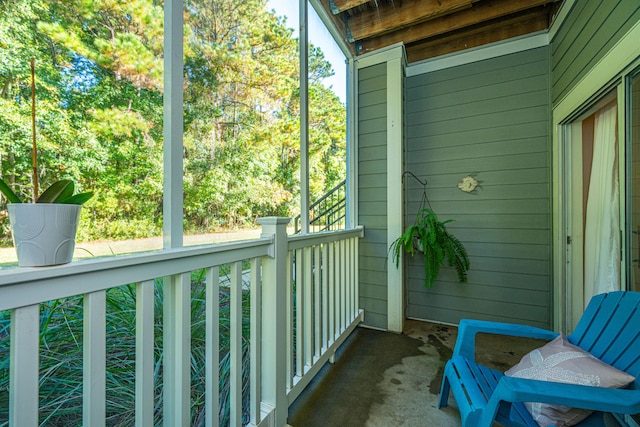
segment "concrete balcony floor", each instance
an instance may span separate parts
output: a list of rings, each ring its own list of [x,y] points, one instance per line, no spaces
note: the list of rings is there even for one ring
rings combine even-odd
[[[441,410],[437,408],[437,404],[443,369],[446,361],[450,357],[457,335],[457,327],[412,320],[405,322],[404,334],[398,334],[369,329],[363,327],[357,328],[338,351],[333,365],[328,364],[290,407],[288,423],[293,427],[361,427],[417,426],[460,427],[460,418],[454,398],[450,397],[448,407]],[[477,338],[477,358],[487,365],[505,371],[532,349],[543,345],[545,341],[481,334]]]

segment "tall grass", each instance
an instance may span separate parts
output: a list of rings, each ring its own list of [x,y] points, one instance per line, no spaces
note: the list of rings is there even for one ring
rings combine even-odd
[[[40,424],[47,426],[80,426],[82,422],[82,330],[83,316],[82,297],[72,297],[41,304],[40,328]],[[107,292],[106,348],[107,426],[134,426],[135,380],[135,303],[136,299],[135,284],[112,289]],[[204,424],[205,370],[205,274],[203,270],[192,273],[191,287],[192,295],[191,306],[192,334],[191,365],[191,411],[192,425],[199,426]],[[220,361],[219,372],[220,408],[219,415],[222,426],[229,423],[229,308],[230,298],[228,289],[221,287],[219,292],[220,308]],[[160,426],[162,419],[162,386],[163,376],[162,313],[163,295],[161,278],[155,281],[155,349],[154,353],[155,401],[154,423]],[[0,312],[0,426],[8,425],[9,350],[10,312]],[[243,406],[248,407],[249,357],[249,292],[243,292]],[[220,270],[222,276],[228,275],[228,266]],[[243,413],[243,422],[248,422],[248,413]]]

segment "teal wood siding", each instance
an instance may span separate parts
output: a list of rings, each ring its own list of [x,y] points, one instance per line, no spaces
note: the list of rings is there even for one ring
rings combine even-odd
[[[550,138],[549,47],[543,47],[407,78],[405,98],[406,136],[405,169],[428,181],[426,191],[430,205],[442,220],[453,219],[448,227],[465,245],[472,261],[468,284],[459,284],[453,269],[444,267],[433,289],[424,289],[423,261],[421,257],[407,258],[407,313],[408,317],[456,323],[462,318],[471,318],[515,322],[547,327],[551,325],[552,310],[550,172]],[[406,224],[412,224],[420,204],[423,188],[415,179],[405,175]],[[471,194],[457,189],[457,182],[470,173],[481,185]]]
[[[561,100],[564,95],[579,82],[582,77],[603,57],[640,18],[640,3],[636,0],[622,0],[618,1],[606,0],[575,1],[576,2],[552,41],[552,74],[553,78],[552,93],[554,105]]]
[[[386,63],[360,69],[358,75],[358,223],[365,226],[365,236],[360,242],[360,308],[364,309],[365,315],[364,323],[370,326],[387,329],[387,267],[386,262],[387,246],[387,223],[386,206],[387,202],[386,147],[387,134],[386,129],[387,118]]]

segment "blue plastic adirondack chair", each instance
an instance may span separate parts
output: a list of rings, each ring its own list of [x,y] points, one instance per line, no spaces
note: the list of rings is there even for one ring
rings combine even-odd
[[[484,321],[464,320],[460,322],[457,340],[452,358],[446,364],[440,395],[439,408],[446,407],[450,390],[459,408],[463,427],[491,427],[494,419],[508,427],[515,426],[539,427],[521,402],[541,402],[595,410],[593,414],[576,426],[604,426],[603,412],[622,414],[635,414],[640,412],[640,293],[619,291],[593,297],[573,333],[567,337],[571,343],[585,350],[606,363],[636,377],[635,381],[626,389],[611,389],[509,377],[500,372],[475,363],[475,340],[477,332],[552,340],[557,337],[557,333],[534,327]]]

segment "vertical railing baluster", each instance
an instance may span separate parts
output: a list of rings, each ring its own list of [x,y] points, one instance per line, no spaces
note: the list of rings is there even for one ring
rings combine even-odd
[[[286,271],[286,320],[287,324],[286,335],[286,347],[287,373],[287,388],[290,389],[293,387],[293,379],[295,374],[294,351],[294,323],[293,290],[294,286],[293,281],[294,273],[293,252],[287,252]]]
[[[313,295],[312,254],[312,247],[308,246],[303,249],[304,255],[304,260],[302,266],[304,279],[303,280],[304,292],[303,296],[304,312],[304,322],[303,337],[304,357],[303,355],[304,365],[302,371],[303,375],[306,367],[310,367],[313,363],[313,357],[314,351],[313,347],[314,337],[313,333],[314,329],[313,320]]]
[[[9,427],[38,427],[39,368],[39,319],[40,305],[36,304],[11,310],[10,343]]]
[[[341,251],[341,284],[341,303],[342,319],[341,332],[345,331],[350,322],[347,312],[348,305],[347,304],[347,289],[348,285],[347,280],[348,275],[347,266],[348,268],[347,260],[348,256],[346,243],[344,239],[340,241]]]
[[[205,385],[205,423],[206,427],[218,427],[220,423],[219,418],[219,354],[220,350],[219,339],[220,298],[219,291],[219,267],[215,266],[206,269],[206,288],[205,293],[206,303],[205,327],[206,331],[205,350],[205,370],[206,374]]]
[[[329,298],[329,344],[332,344],[335,340],[337,336],[336,329],[336,318],[337,314],[336,305],[336,281],[335,258],[335,243],[331,241],[328,245],[328,256],[329,260],[328,264]]]
[[[262,335],[261,331],[262,325],[262,281],[260,269],[260,258],[255,258],[251,260],[250,283],[250,351],[250,371],[251,375],[250,392],[250,409],[251,423],[255,425],[259,424],[262,419],[261,411],[262,365]]]
[[[297,376],[302,377],[304,370],[304,354],[305,310],[304,302],[305,294],[305,289],[303,269],[304,261],[304,251],[301,249],[296,250],[295,267],[296,284],[295,285],[296,304],[295,325],[295,337],[296,355],[295,359],[296,367],[295,372]]]
[[[191,339],[190,304],[191,291],[190,280],[190,272],[164,278],[163,336],[164,354],[163,366],[164,376],[163,409],[163,424],[168,427],[190,425],[190,343]]]
[[[351,244],[351,249],[349,252],[349,256],[351,260],[351,266],[349,271],[351,272],[351,319],[354,319],[358,314],[358,280],[357,282],[358,273],[356,270],[358,267],[358,260],[357,256],[358,246],[358,239],[348,239]]]
[[[150,280],[136,284],[136,337],[135,370],[136,377],[135,384],[135,425],[142,427],[152,427],[154,423],[154,281]]]
[[[316,245],[313,249],[314,257],[313,270],[314,276],[313,284],[314,294],[313,308],[314,316],[314,353],[313,362],[319,358],[321,354],[322,340],[321,307],[321,287],[322,267],[320,263],[321,258],[320,254],[321,250],[321,245]]]
[[[351,311],[352,301],[352,296],[351,289],[352,291],[351,270],[351,250],[350,241],[346,239],[345,244],[345,294],[345,301],[346,325],[350,324],[353,319],[352,310]]]
[[[106,301],[106,290],[84,294],[83,327],[83,425],[93,427],[105,426],[106,408]]]
[[[230,380],[230,427],[242,427],[242,421],[242,328],[242,262],[238,261],[231,264],[230,274],[231,278],[230,325]]]
[[[322,342],[323,352],[329,345],[329,322],[330,310],[328,306],[329,301],[328,292],[329,264],[328,266],[328,249],[331,244],[324,244],[322,247],[321,261],[322,269],[321,287],[322,285]]]

